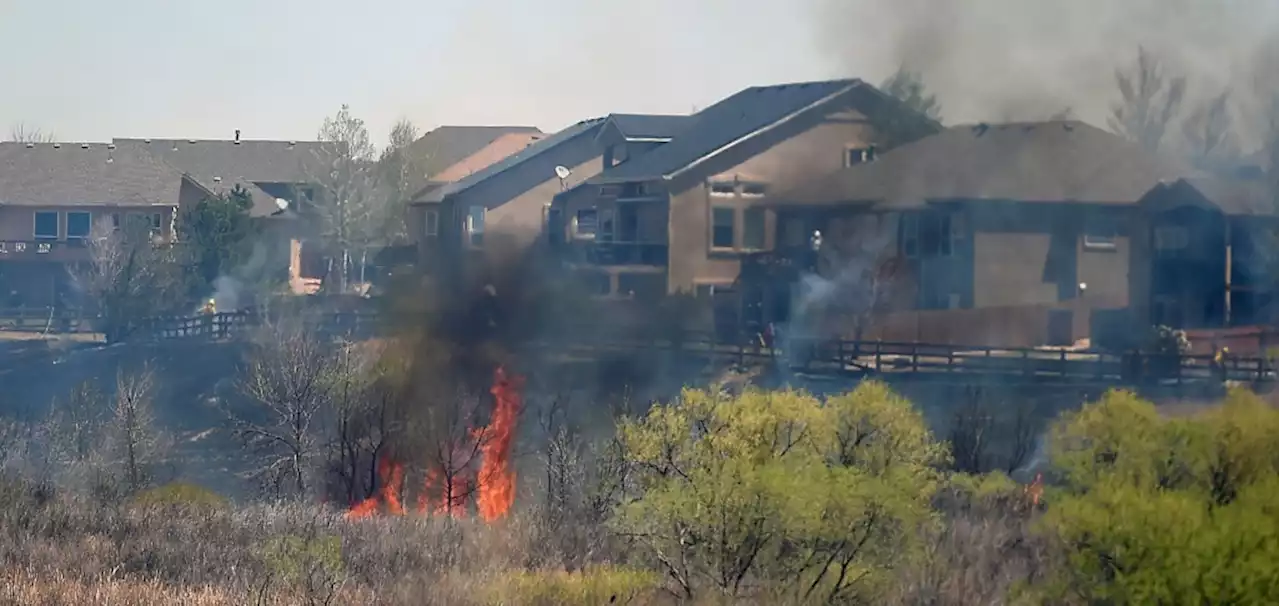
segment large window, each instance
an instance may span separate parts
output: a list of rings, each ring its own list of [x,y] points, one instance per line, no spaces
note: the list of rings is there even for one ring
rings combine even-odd
[[[925,257],[949,257],[955,255],[962,245],[966,231],[963,214],[957,213],[924,212],[902,214],[900,225],[900,250],[902,255],[908,258]]]
[[[467,230],[469,237],[470,246],[482,246],[485,227],[486,208],[482,206],[471,206],[468,211],[467,222]]]
[[[59,237],[59,213],[55,211],[38,211],[34,213],[34,226],[33,235],[35,240],[57,240]]]
[[[424,218],[424,232],[427,237],[436,237],[439,233],[439,215],[437,210],[431,209],[425,211]]]
[[[716,207],[712,209],[712,248],[718,248],[729,249],[733,248],[735,242],[734,223],[734,208]]]
[[[765,248],[765,210],[762,208],[749,208],[744,211],[743,222],[743,239],[742,248],[750,250],[761,250]]]
[[[90,212],[80,211],[67,212],[67,217],[66,234],[68,239],[84,239],[88,237],[91,229],[92,221],[92,216]]]
[[[585,209],[580,209],[576,212],[574,220],[573,230],[575,237],[589,238],[594,237],[596,233],[598,225],[598,214],[596,208],[589,208]]]

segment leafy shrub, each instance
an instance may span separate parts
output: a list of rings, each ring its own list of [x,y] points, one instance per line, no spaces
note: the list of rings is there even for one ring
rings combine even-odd
[[[306,582],[315,576],[330,578],[336,577],[343,572],[342,547],[341,537],[326,535],[314,537],[305,537],[294,535],[271,537],[261,548],[260,557],[267,569],[275,576],[294,583]]]
[[[157,507],[185,507],[222,509],[227,506],[228,502],[226,498],[213,491],[195,484],[183,482],[174,482],[142,491],[133,497],[134,504],[142,506]]]

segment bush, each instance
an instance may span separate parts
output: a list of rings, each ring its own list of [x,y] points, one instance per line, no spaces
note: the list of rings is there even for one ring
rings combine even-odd
[[[1062,418],[1053,428],[1050,446],[1052,462],[1063,478],[1061,489],[1052,497],[1044,525],[1062,541],[1068,559],[1058,591],[1105,603],[1275,603],[1280,582],[1276,500],[1278,469],[1276,457],[1280,416],[1250,393],[1233,390],[1222,404],[1193,418],[1173,419],[1161,417],[1153,405],[1126,391],[1111,391],[1100,400]]]
[[[190,507],[200,509],[222,509],[228,505],[227,499],[213,491],[195,484],[182,482],[174,482],[145,490],[134,496],[132,500],[134,504],[146,507]]]
[[[650,603],[649,597],[657,591],[660,579],[654,572],[639,569],[615,567],[596,567],[573,573],[561,571],[514,571],[501,574],[485,591],[486,604],[524,604],[530,606],[562,606],[612,604]]]
[[[853,392],[821,401],[805,392],[750,390],[737,397],[689,389],[673,404],[654,407],[646,417],[621,423],[620,438],[633,492],[617,512],[616,530],[638,541],[687,598],[708,585],[721,595],[765,594],[775,602],[844,601],[871,595],[888,581],[895,566],[907,560],[916,545],[916,529],[933,521],[929,504],[941,479],[936,469],[946,459],[944,446],[934,440],[917,409],[879,382],[864,382]]]

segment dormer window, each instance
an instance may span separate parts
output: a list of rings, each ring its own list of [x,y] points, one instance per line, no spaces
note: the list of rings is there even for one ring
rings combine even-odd
[[[845,166],[848,167],[874,161],[876,154],[876,150],[874,146],[868,146],[866,147],[858,147],[846,149]]]
[[[761,183],[743,183],[741,195],[745,197],[756,197],[765,196],[767,188],[765,184]]]
[[[633,183],[628,183],[623,186],[621,193],[619,197],[624,198],[638,198],[648,196],[648,191],[647,184],[642,182],[635,182]]]

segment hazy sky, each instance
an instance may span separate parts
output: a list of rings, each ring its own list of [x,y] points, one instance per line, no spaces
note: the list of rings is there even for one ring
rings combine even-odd
[[[238,127],[246,138],[312,138],[322,118],[348,102],[381,142],[393,120],[404,115],[425,129],[440,124],[533,124],[550,131],[582,118],[613,112],[685,113],[749,85],[847,76],[879,82],[904,59],[919,65],[936,86],[950,121],[1034,114],[1040,106],[1069,105],[1100,123],[1110,91],[1111,65],[1139,42],[1173,48],[1183,62],[1210,73],[1226,73],[1261,40],[1277,31],[1276,0],[565,0],[511,1],[382,0],[0,0],[0,130],[17,123],[55,132],[61,140],[105,140],[114,136],[226,138]]]

